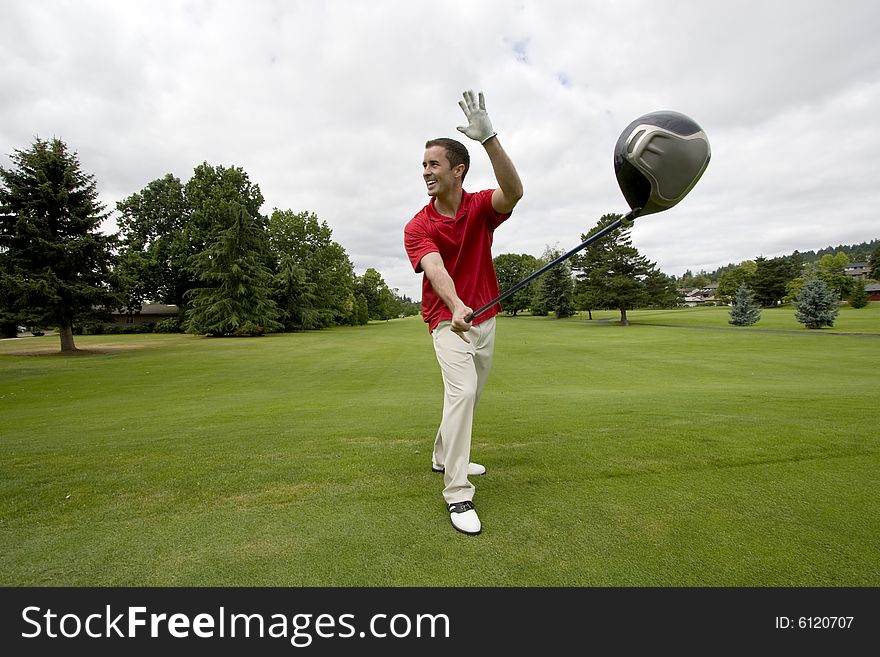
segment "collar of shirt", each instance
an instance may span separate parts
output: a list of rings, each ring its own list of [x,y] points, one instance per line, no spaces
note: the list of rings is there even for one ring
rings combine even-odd
[[[428,210],[427,215],[429,219],[434,222],[442,222],[451,223],[456,222],[466,217],[469,204],[469,197],[472,195],[463,190],[461,202],[455,217],[449,217],[441,214],[436,210],[435,205],[436,197],[432,197],[428,205]]]

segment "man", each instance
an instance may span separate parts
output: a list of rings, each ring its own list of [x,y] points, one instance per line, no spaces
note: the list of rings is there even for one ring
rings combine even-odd
[[[466,534],[475,535],[481,532],[481,523],[473,504],[474,487],[467,477],[485,473],[484,466],[470,462],[473,412],[487,379],[492,363],[497,305],[471,322],[467,321],[468,314],[497,297],[499,292],[491,251],[494,230],[509,217],[523,193],[521,181],[512,162],[502,147],[486,111],[484,95],[467,91],[459,103],[469,123],[456,129],[483,145],[492,165],[498,187],[471,194],[464,191],[462,186],[470,164],[469,153],[464,145],[452,139],[434,139],[426,143],[423,164],[423,177],[431,201],[407,223],[404,232],[405,248],[416,273],[423,272],[422,313],[432,337],[444,384],[443,414],[434,444],[432,470],[445,474],[443,494],[453,527]]]

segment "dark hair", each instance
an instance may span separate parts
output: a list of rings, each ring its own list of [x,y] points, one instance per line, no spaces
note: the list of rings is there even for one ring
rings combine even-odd
[[[427,141],[425,145],[425,149],[437,146],[443,147],[446,151],[446,155],[452,168],[456,167],[460,164],[464,164],[465,168],[462,177],[462,183],[469,169],[470,162],[470,158],[468,150],[462,143],[450,138],[438,138]]]

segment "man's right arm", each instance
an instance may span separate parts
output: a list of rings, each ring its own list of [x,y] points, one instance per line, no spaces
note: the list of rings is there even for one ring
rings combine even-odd
[[[465,321],[465,317],[473,310],[462,301],[457,294],[454,282],[446,269],[441,256],[436,251],[425,255],[420,262],[421,267],[438,296],[446,305],[452,314],[452,330],[460,335],[465,341],[469,342],[464,333],[470,329],[472,323]]]

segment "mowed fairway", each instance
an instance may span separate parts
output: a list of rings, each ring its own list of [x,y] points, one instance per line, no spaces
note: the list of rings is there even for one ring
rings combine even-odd
[[[581,319],[499,318],[495,367],[477,413],[473,458],[487,466],[488,475],[473,479],[484,532],[476,538],[454,532],[443,505],[441,476],[430,472],[431,445],[440,414],[441,382],[428,335],[418,317],[351,328],[249,339],[211,339],[176,335],[78,336],[84,355],[60,356],[56,337],[0,341],[0,586],[880,586],[880,441],[877,386],[880,356],[880,303],[858,311],[844,308],[833,330],[807,331],[793,321],[791,309],[773,310],[751,329],[726,329],[726,308],[632,313],[633,326]]]

